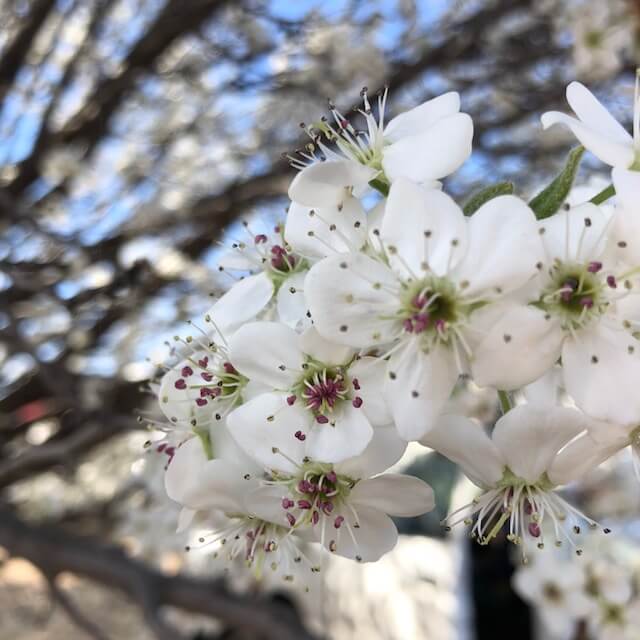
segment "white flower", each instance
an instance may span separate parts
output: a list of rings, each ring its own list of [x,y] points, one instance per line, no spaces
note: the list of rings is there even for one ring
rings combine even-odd
[[[460,466],[469,479],[483,490],[481,496],[449,516],[447,522],[452,526],[461,522],[473,524],[472,534],[481,544],[487,544],[507,526],[509,540],[522,546],[523,556],[532,543],[544,547],[544,523],[550,520],[557,546],[565,540],[574,546],[573,535],[579,534],[581,521],[585,519],[593,529],[596,523],[577,511],[554,491],[558,486],[575,480],[602,461],[602,454],[587,434],[579,435],[584,431],[587,420],[577,410],[523,405],[511,410],[498,420],[490,438],[481,426],[464,417],[444,416],[436,427],[420,442],[435,449]]]
[[[578,82],[571,82],[566,89],[567,100],[577,116],[577,119],[560,112],[553,111],[544,113],[541,118],[544,129],[558,123],[567,125],[583,146],[590,151],[603,162],[611,166],[626,169],[631,168],[637,161],[640,148],[640,132],[638,124],[640,113],[638,106],[638,93],[637,88],[634,103],[634,133],[633,138],[585,86]]]
[[[374,436],[363,454],[337,464],[320,463],[305,457],[301,448],[290,455],[284,452],[289,448],[289,440],[286,434],[281,434],[282,450],[277,444],[273,448],[269,466],[271,478],[245,500],[250,509],[263,519],[289,526],[295,531],[311,537],[333,553],[364,562],[375,561],[395,546],[398,534],[395,526],[389,516],[411,517],[430,511],[434,506],[433,492],[429,486],[417,478],[394,474],[379,474],[397,461],[407,447],[391,427],[375,429]]]
[[[367,217],[360,201],[352,197],[345,197],[340,204],[317,208],[312,208],[293,202],[289,208],[284,233],[285,240],[297,253],[313,261],[338,252],[359,251],[367,242]]]
[[[361,349],[386,348],[383,355],[388,361],[384,393],[399,433],[408,440],[420,438],[433,425],[461,373],[467,373],[470,357],[472,371],[477,365],[470,346],[477,341],[476,319],[484,306],[521,287],[537,273],[536,264],[542,259],[542,249],[533,212],[518,198],[511,196],[498,197],[485,204],[470,218],[466,218],[450,197],[438,190],[424,188],[401,178],[392,185],[378,239],[379,259],[358,253],[330,256],[312,267],[305,283],[305,293],[313,321],[319,332],[329,340]]]
[[[183,505],[178,530],[183,530],[190,526],[197,512],[204,512],[209,522],[216,521],[218,526],[199,537],[200,548],[212,548],[214,557],[222,555],[229,561],[240,557],[259,580],[266,567],[286,580],[291,581],[301,568],[315,574],[317,567],[301,550],[304,545],[287,524],[281,525],[260,519],[247,509],[244,498],[256,488],[261,470],[242,456],[234,456],[229,451],[229,457],[222,459],[209,459],[198,438],[192,438],[179,446],[165,473],[165,487],[170,498]]]
[[[561,357],[565,388],[582,410],[596,419],[625,424],[640,420],[640,399],[635,382],[640,376],[640,344],[634,335],[640,319],[638,301],[637,268],[629,268],[610,257],[606,251],[610,218],[594,205],[588,203],[539,222],[539,228],[546,255],[544,263],[540,262],[540,275],[536,285],[540,291],[538,300],[530,306],[506,305],[486,316],[487,333],[475,351],[482,358],[474,372],[478,383],[508,389],[520,387],[538,378]]]
[[[590,620],[589,628],[590,636],[596,640],[638,640],[640,637],[640,597],[623,604],[609,603],[603,603],[600,610],[600,615],[595,619]]]
[[[319,462],[338,462],[361,453],[374,435],[372,427],[388,425],[391,419],[382,400],[383,364],[372,358],[356,358],[353,349],[327,342],[312,327],[301,336],[282,324],[265,322],[247,323],[230,340],[230,359],[243,375],[266,386],[269,392],[261,394],[234,410],[228,417],[228,427],[238,444],[250,455],[267,465],[273,460],[272,447],[277,446],[290,456],[307,456]]]
[[[385,126],[384,118],[386,91],[378,100],[378,121],[372,114],[366,91],[363,91],[364,109],[361,113],[366,117],[367,131],[357,131],[335,107],[330,108],[336,125],[324,121],[305,129],[313,141],[307,150],[300,153],[300,158],[290,157],[293,166],[302,169],[289,186],[289,196],[293,201],[309,207],[337,206],[349,194],[361,195],[373,179],[389,185],[399,178],[406,178],[419,183],[431,183],[456,171],[470,155],[474,124],[468,115],[460,112],[460,97],[454,92],[444,94],[394,118]],[[337,147],[336,152],[322,140],[323,136]]]
[[[631,598],[633,594],[633,582],[631,573],[624,567],[617,564],[610,558],[600,557],[589,562],[585,569],[587,578],[585,589],[590,597],[614,605],[625,605]]]
[[[275,226],[274,235],[262,233],[252,234],[245,222],[244,227],[247,231],[249,237],[247,241],[234,241],[229,252],[220,259],[219,266],[220,271],[251,273],[234,284],[212,307],[206,315],[210,322],[221,332],[232,333],[245,322],[252,320],[264,313],[275,298],[275,309],[280,320],[295,328],[306,324],[306,306],[303,295],[304,281],[310,262],[293,251],[284,238],[284,231],[281,226]]]
[[[586,618],[592,607],[585,592],[586,579],[583,567],[575,563],[563,561],[554,554],[539,554],[531,565],[518,568],[512,581],[515,591],[526,601],[537,608],[543,623],[554,636],[571,637],[579,620]]]

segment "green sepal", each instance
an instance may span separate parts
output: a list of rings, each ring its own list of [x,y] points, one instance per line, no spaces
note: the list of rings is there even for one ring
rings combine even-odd
[[[380,179],[376,178],[368,182],[371,187],[381,193],[385,198],[388,197],[390,186],[384,181]]]
[[[214,458],[213,448],[208,430],[197,426],[194,430],[195,435],[199,438],[207,459],[210,460]]]
[[[555,214],[562,206],[566,200],[573,185],[582,156],[585,150],[583,146],[579,146],[571,150],[564,167],[560,174],[543,190],[530,201],[529,205],[534,212],[537,219],[545,219]]]
[[[463,207],[464,216],[471,216],[483,205],[490,200],[496,197],[504,195],[511,195],[514,191],[514,185],[510,182],[500,182],[484,188],[472,195]]]

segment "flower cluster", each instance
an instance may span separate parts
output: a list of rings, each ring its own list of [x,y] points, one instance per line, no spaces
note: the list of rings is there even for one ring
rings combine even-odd
[[[580,549],[575,540],[582,527],[598,527],[555,492],[628,445],[640,450],[640,353],[639,332],[640,221],[635,207],[640,190],[640,134],[629,135],[585,87],[573,82],[566,93],[577,118],[554,112],[543,115],[543,125],[566,124],[588,149],[610,166],[617,199],[614,210],[599,206],[614,188],[570,209],[565,203],[582,149],[573,152],[567,167],[551,186],[528,203],[508,185],[490,185],[461,208],[443,189],[440,180],[458,169],[470,156],[473,126],[456,93],[443,94],[385,123],[386,91],[373,106],[363,90],[364,129],[358,128],[331,104],[331,118],[303,127],[310,142],[288,158],[298,171],[289,188],[290,205],[286,219],[269,234],[254,232],[245,224],[246,235],[222,258],[220,269],[241,276],[186,339],[176,338],[173,361],[156,388],[160,407],[167,419],[165,440],[153,446],[167,456],[166,493],[184,507],[179,526],[186,529],[195,517],[213,524],[202,545],[226,546],[224,556],[242,557],[258,576],[268,567],[289,581],[302,570],[319,571],[318,548],[361,561],[374,561],[393,547],[398,535],[390,516],[416,516],[434,508],[433,490],[421,480],[387,471],[400,459],[408,441],[418,441],[452,459],[482,491],[472,503],[447,519],[449,525],[464,521],[483,545],[502,532],[516,545],[544,547],[546,539]],[[461,377],[495,390],[504,411],[491,433],[466,416],[446,415],[446,405]]]
[[[604,548],[596,544],[579,562],[558,552],[543,553],[537,556],[533,564],[518,569],[513,578],[513,586],[517,593],[537,611],[549,637],[559,640],[573,637],[580,624],[587,629],[589,638],[596,640],[638,640],[640,636],[640,587],[637,560],[630,556],[627,549]]]

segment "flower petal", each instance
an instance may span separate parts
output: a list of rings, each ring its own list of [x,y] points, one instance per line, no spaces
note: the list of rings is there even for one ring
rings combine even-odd
[[[491,305],[480,309],[471,315],[472,330],[476,330],[480,341],[475,345],[471,362],[471,370],[474,381],[481,386],[491,386],[504,390],[516,389],[533,382],[545,373],[559,358],[564,335],[558,320],[547,316],[542,310],[529,306],[508,303]]]
[[[408,440],[419,440],[434,426],[451,394],[458,377],[458,373],[453,355],[448,347],[438,344],[428,353],[423,353],[416,340],[410,340],[405,347],[391,356],[384,388],[384,394],[400,436]]]
[[[426,483],[418,478],[406,475],[388,473],[373,478],[364,480],[356,484],[350,495],[350,501],[354,504],[371,507],[392,516],[405,517],[411,517],[421,515],[430,511],[435,507],[435,500],[432,488]]]
[[[334,548],[334,554],[364,562],[374,562],[396,546],[398,535],[397,530],[392,520],[385,514],[378,510],[358,505],[354,513],[348,508],[335,515],[342,515],[345,520],[339,530],[334,527],[335,518],[323,517],[320,524],[313,529],[318,541],[324,540],[324,544],[327,549]],[[349,528],[354,536],[350,535]]]
[[[308,310],[306,300],[304,294],[304,284],[308,271],[301,271],[293,274],[283,281],[276,295],[276,306],[279,320],[296,331],[306,326],[310,326],[310,320],[307,315]]]
[[[366,241],[366,218],[364,210],[359,200],[353,197],[346,197],[340,205],[318,208],[312,208],[293,202],[290,206],[286,220],[284,235],[285,239],[295,251],[305,256],[318,257],[324,257],[339,252],[358,251]]]
[[[573,409],[562,407],[551,408],[522,405],[512,409],[498,420],[492,435],[493,442],[500,451],[508,466],[515,475],[531,483],[539,481],[542,475],[549,470],[558,452],[571,440],[585,429],[585,418],[581,413]]]
[[[289,407],[286,401],[286,394],[272,393],[265,393],[251,400],[232,411],[227,418],[227,426],[232,436],[243,450],[258,462],[268,468],[291,473],[296,471],[296,463],[300,464],[306,454],[306,446],[304,442],[295,437],[295,432],[306,431],[306,427],[310,422],[311,413],[297,403]]]
[[[400,114],[392,119],[384,129],[384,138],[387,143],[393,143],[405,137],[413,136],[427,129],[438,122],[443,118],[456,114],[460,109],[460,95],[456,92],[448,92],[425,102],[420,105]]]
[[[238,282],[218,300],[208,311],[209,322],[223,335],[231,333],[243,323],[253,319],[267,306],[273,296],[274,290],[273,284],[265,272],[246,277]]]
[[[383,153],[382,166],[387,177],[392,183],[399,178],[407,178],[418,183],[436,180],[449,175],[458,169],[470,156],[473,133],[473,122],[467,114],[458,113],[441,119],[434,125],[420,133],[402,138],[385,148]]]
[[[346,254],[326,258],[312,267],[305,282],[305,293],[316,329],[327,339],[354,347],[367,347],[389,343],[398,332],[398,322],[387,318],[397,311],[399,302],[394,292],[399,286],[392,272],[384,265],[362,254]]]
[[[480,293],[495,298],[496,292],[507,293],[516,290],[537,274],[536,266],[544,257],[543,247],[537,231],[537,223],[533,211],[520,199],[510,194],[494,198],[479,208],[469,220],[469,242],[466,256],[450,276],[458,282],[465,282],[464,295],[469,298],[476,298]]]
[[[384,383],[387,367],[387,363],[383,358],[361,357],[349,369],[349,377],[357,382],[360,388],[356,390],[356,394],[363,400],[362,408],[373,427],[389,425],[393,421],[383,393]]]
[[[637,384],[640,379],[640,343],[626,331],[613,329],[600,322],[581,331],[576,339],[566,340],[562,352],[565,385],[568,392],[577,404],[585,413],[594,418],[615,423],[627,424],[640,422],[640,395]]]
[[[218,459],[208,460],[198,438],[192,438],[178,447],[165,473],[165,488],[169,498],[193,510],[208,509],[221,509],[229,511],[237,510],[241,493],[247,484],[243,477],[245,471],[231,461]]]
[[[584,433],[564,447],[555,458],[547,473],[550,480],[556,486],[563,485],[578,479],[601,464],[622,449],[620,441],[606,445],[599,443],[587,433]]]
[[[333,160],[322,162],[317,162],[301,170],[294,178],[289,187],[288,194],[291,200],[307,207],[330,207],[340,204],[349,196],[351,190],[359,191],[366,187],[369,181],[375,177],[377,171],[351,160]]]
[[[554,260],[583,262],[597,258],[603,253],[606,243],[606,230],[612,217],[595,204],[585,203],[566,211],[560,211],[550,218],[540,221],[539,228],[546,255],[547,266],[552,266]]]
[[[330,422],[326,424],[313,423],[306,433],[306,455],[312,459],[320,462],[337,463],[361,454],[370,442],[373,435],[373,430],[362,409],[346,404],[343,409],[330,418]]]
[[[611,166],[629,167],[634,162],[634,154],[632,142],[623,143],[613,139],[606,133],[602,133],[584,124],[578,120],[561,112],[551,111],[543,114],[541,118],[542,126],[546,129],[557,123],[564,124],[569,127],[572,132],[583,146],[603,162]]]
[[[401,177],[391,186],[381,232],[381,238],[388,253],[391,266],[404,277],[421,277],[429,268],[438,275],[443,275],[456,266],[466,254],[468,243],[467,221],[458,205],[446,194],[436,189],[428,189]]]
[[[501,480],[505,464],[503,456],[489,437],[481,425],[465,417],[450,415],[446,415],[441,417],[436,426],[419,442],[434,449],[461,467],[466,476],[479,487],[486,488],[493,486]]]
[[[298,345],[298,336],[294,330],[282,324],[273,322],[252,322],[244,325],[231,337],[229,344],[229,353],[231,362],[236,369],[248,378],[257,380],[274,389],[287,390],[303,373],[302,365],[305,361],[304,355]]]
[[[610,248],[620,261],[632,266],[640,264],[640,217],[637,210],[637,202],[640,191],[640,172],[614,168],[612,172],[613,183],[616,191],[616,198],[618,203],[609,234],[609,240]]]
[[[374,428],[373,437],[362,454],[342,462],[335,467],[339,473],[357,479],[367,478],[387,470],[393,465],[400,460],[406,449],[407,443],[399,437],[397,431],[394,426]]]
[[[322,337],[318,332],[316,328],[312,326],[303,333],[299,338],[299,346],[303,353],[308,355],[318,362],[327,365],[342,365],[350,361],[354,356],[354,351],[352,348],[329,341]]]
[[[592,93],[581,83],[574,81],[567,86],[566,93],[568,103],[581,121],[590,128],[601,133],[622,144],[632,144],[632,137]]]

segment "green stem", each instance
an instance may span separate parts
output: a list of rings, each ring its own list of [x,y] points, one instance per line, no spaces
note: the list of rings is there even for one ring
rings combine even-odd
[[[387,197],[389,193],[389,185],[382,180],[377,178],[370,181],[369,184],[370,186],[378,191],[385,197]]]
[[[590,200],[591,203],[598,205],[604,202],[616,194],[615,189],[613,185],[610,185],[597,194],[592,198]]]
[[[512,409],[512,404],[509,396],[507,392],[502,390],[497,390],[498,395],[500,402],[501,407],[503,414],[505,414]]]

